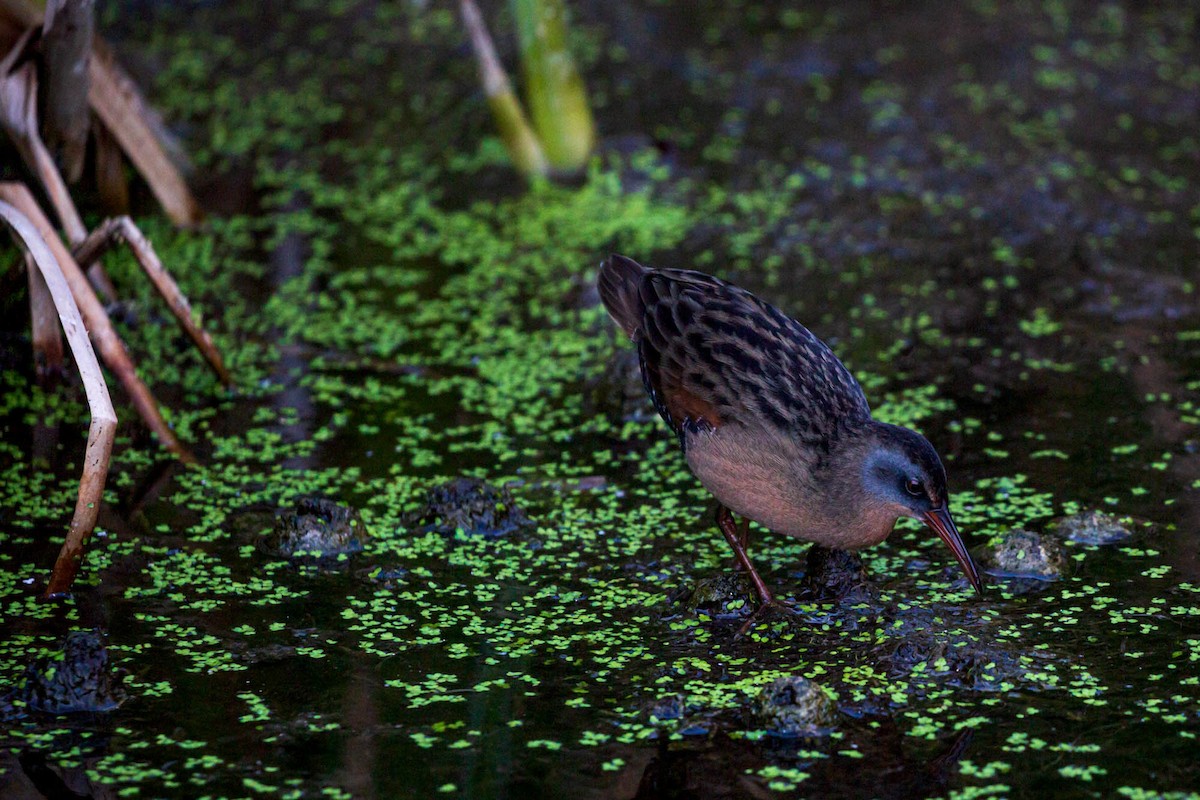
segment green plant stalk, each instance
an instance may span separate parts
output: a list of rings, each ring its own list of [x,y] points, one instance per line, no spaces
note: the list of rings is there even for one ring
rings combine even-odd
[[[460,10],[472,44],[479,70],[480,78],[501,138],[515,167],[525,175],[546,175],[551,166],[496,54],[494,45],[474,0],[460,0]]]
[[[499,134],[507,149],[510,157],[517,169],[527,175],[546,175],[551,168],[536,135],[530,125],[516,95],[510,88],[508,91],[488,96],[488,103],[496,123]]]
[[[517,29],[525,88],[525,96],[536,131],[551,167],[557,171],[569,172],[582,169],[592,151],[595,140],[595,128],[584,85],[567,45],[566,11],[562,0],[512,0],[511,5]]]

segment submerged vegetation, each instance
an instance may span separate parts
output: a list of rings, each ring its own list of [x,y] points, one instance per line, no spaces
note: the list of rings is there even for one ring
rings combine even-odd
[[[67,633],[102,629],[110,663],[124,672],[122,705],[85,719],[7,708],[0,787],[25,785],[28,763],[43,763],[75,790],[104,786],[127,796],[292,797],[565,796],[1003,796],[1033,793],[1143,797],[1197,792],[1196,738],[1200,733],[1200,473],[1196,458],[1200,324],[1195,277],[1196,176],[1188,101],[1199,93],[1193,13],[1051,2],[1001,12],[986,2],[947,11],[957,24],[931,27],[920,9],[575,5],[575,40],[604,139],[577,185],[518,186],[483,105],[465,101],[476,81],[451,7],[303,3],[280,13],[250,2],[102,15],[101,27],[155,79],[148,94],[186,134],[215,216],[204,228],[177,232],[153,215],[138,220],[205,318],[240,385],[232,397],[156,314],[148,289],[134,282],[120,330],[170,403],[168,423],[201,460],[196,468],[165,467],[132,424],[119,429],[97,537],[70,601],[44,605],[35,593],[77,476],[75,437],[87,418],[82,396],[41,390],[14,327],[0,346],[0,672],[14,685],[39,658],[61,658]],[[619,391],[630,362],[591,288],[597,262],[614,249],[659,266],[695,266],[744,284],[788,309],[831,344],[858,376],[879,418],[918,427],[946,453],[958,525],[973,544],[999,546],[1019,527],[1052,541],[1070,566],[1057,581],[995,579],[977,601],[941,547],[910,525],[861,555],[872,587],[848,599],[802,595],[805,547],[769,533],[756,536],[755,561],[804,611],[736,641],[737,603],[677,603],[681,590],[732,570],[701,490],[655,417],[594,396]],[[310,508],[316,496],[369,533],[341,552],[293,557],[271,543],[278,518]],[[818,723],[783,728],[762,709],[777,687],[819,701]],[[1126,536],[1087,538],[1104,517],[1073,527],[1055,520],[1100,509],[1119,519]],[[449,486],[471,487],[473,516],[446,511]],[[1026,45],[1027,57],[985,46],[997,34]],[[131,265],[105,258],[119,284]],[[944,33],[955,56],[931,56]]]

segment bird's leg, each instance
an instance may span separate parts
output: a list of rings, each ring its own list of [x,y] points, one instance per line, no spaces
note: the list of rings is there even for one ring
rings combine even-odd
[[[719,505],[716,517],[716,521],[721,531],[732,548],[741,567],[748,575],[754,587],[761,606],[776,605],[776,600],[750,561],[745,548],[745,539],[748,532],[748,520],[739,534],[732,512],[725,505]]]
[[[739,531],[729,508],[719,504],[716,519],[718,526],[733,550],[741,568],[747,573],[753,585],[759,600],[759,606],[740,628],[735,638],[740,638],[757,625],[764,615],[769,613],[780,612],[793,616],[797,615],[796,610],[775,598],[750,561],[746,551],[749,526],[749,520],[744,518],[743,525]]]
[[[749,534],[750,520],[746,517],[742,517],[740,527],[738,531],[738,542],[748,558],[749,554]],[[734,569],[741,569],[741,562],[737,556],[734,556]]]

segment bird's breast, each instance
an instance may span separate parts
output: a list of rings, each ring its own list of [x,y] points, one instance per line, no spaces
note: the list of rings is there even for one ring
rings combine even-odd
[[[898,516],[893,508],[868,506],[847,507],[844,488],[828,485],[833,476],[814,473],[815,456],[782,434],[728,425],[687,435],[686,461],[701,483],[725,506],[775,532],[833,548],[856,549],[879,543],[889,534]]]

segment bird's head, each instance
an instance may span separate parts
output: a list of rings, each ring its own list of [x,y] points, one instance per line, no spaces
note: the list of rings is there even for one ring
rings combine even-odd
[[[982,585],[977,571],[950,514],[945,470],[934,447],[921,435],[907,428],[874,422],[870,445],[862,462],[863,489],[877,503],[885,504],[899,516],[907,516],[921,521],[936,533],[949,547],[977,593],[982,595]]]

